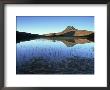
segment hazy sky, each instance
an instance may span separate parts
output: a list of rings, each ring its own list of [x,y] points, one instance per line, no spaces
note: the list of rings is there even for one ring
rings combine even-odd
[[[82,30],[86,30],[93,31],[94,29],[94,16],[17,16],[16,18],[17,22],[16,20],[17,24],[16,22],[17,27],[17,31],[24,32],[34,33],[39,34],[43,34],[55,32],[59,32],[64,30],[67,26],[73,26],[78,29]]]

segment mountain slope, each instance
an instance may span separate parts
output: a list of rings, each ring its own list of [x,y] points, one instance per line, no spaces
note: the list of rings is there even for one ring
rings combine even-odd
[[[64,31],[56,33],[43,34],[45,35],[43,36],[86,36],[91,34],[95,34],[94,33],[93,31],[81,30],[76,29],[72,26],[67,26],[67,27]]]

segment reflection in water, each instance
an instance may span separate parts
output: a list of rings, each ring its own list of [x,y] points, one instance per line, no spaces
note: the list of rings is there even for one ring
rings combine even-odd
[[[89,39],[74,38],[76,39],[66,38],[67,39],[63,38],[41,38],[43,39],[39,39],[28,41],[17,43],[17,64],[16,62],[17,68],[17,74],[93,74],[94,72],[94,44],[93,42],[88,40]]]

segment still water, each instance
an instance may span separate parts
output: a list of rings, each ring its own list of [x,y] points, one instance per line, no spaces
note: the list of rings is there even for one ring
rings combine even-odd
[[[19,74],[94,74],[94,42],[90,41],[86,39],[75,39],[73,40],[69,39],[65,40],[59,39],[58,40],[54,39],[40,38],[41,39],[37,39],[28,41],[20,42],[16,44],[16,73]]]

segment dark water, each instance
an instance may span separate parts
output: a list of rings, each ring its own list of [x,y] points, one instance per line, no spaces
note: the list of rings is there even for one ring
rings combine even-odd
[[[94,42],[91,41],[87,39],[82,39],[78,38],[74,39],[66,39],[58,38],[60,39],[52,38],[40,38],[42,39],[38,39],[27,41],[21,42],[16,44],[17,48],[16,46],[17,53],[16,58],[16,73],[19,74],[94,74]]]

